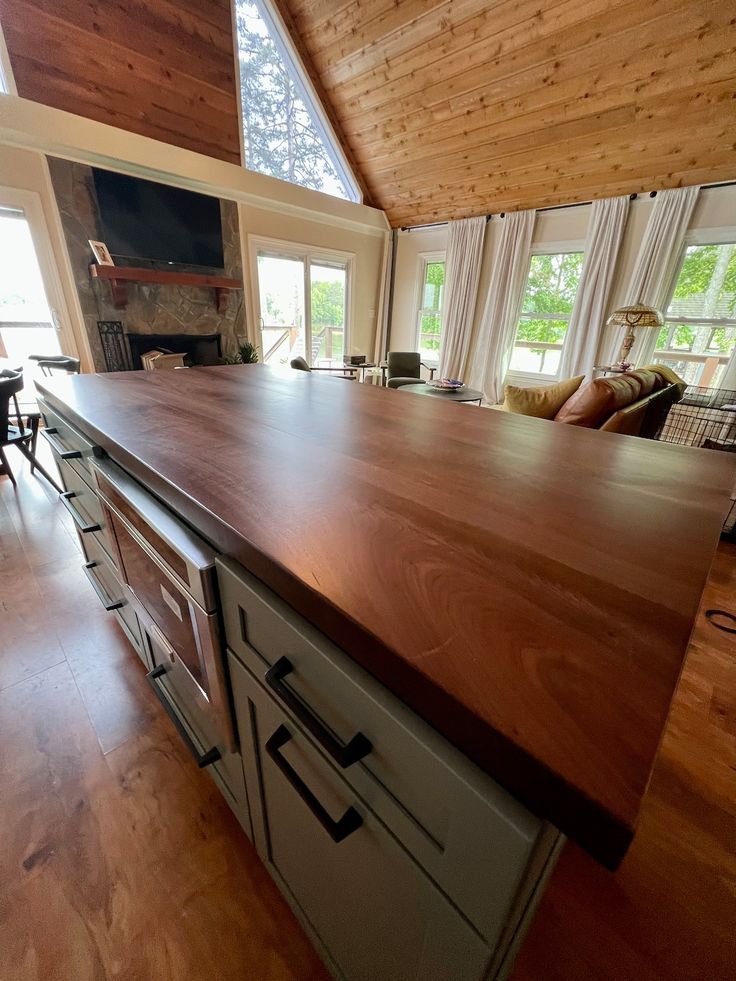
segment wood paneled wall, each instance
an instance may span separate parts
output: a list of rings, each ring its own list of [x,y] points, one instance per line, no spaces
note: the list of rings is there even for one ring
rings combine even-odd
[[[386,210],[393,226],[574,201],[653,188],[736,178],[736,8],[730,0],[428,0],[279,0],[286,4],[376,204]]]
[[[239,162],[240,156],[230,0],[0,0],[0,18],[20,96],[231,162]]]
[[[736,178],[736,9],[733,0],[388,0],[276,0],[319,88],[370,201],[385,210],[394,226],[497,211],[572,202],[619,193]],[[0,0],[0,15],[20,95],[228,161],[240,161],[230,2],[221,0]]]

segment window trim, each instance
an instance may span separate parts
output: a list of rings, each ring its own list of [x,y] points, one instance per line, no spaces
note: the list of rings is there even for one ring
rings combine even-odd
[[[711,327],[711,333],[720,327],[731,329],[736,328],[736,316],[732,319],[714,318],[693,318],[689,317],[669,318],[667,312],[673,300],[688,248],[715,245],[736,245],[736,226],[723,226],[715,228],[690,229],[686,234],[676,265],[666,305],[663,312],[664,326],[671,325],[668,337],[672,338],[672,331],[679,324],[707,327]],[[728,355],[697,353],[691,351],[668,348],[663,349],[655,348],[652,357],[670,361],[676,360],[702,363],[703,371],[695,384],[709,388],[713,375],[720,365],[726,366],[733,355],[733,351]],[[709,360],[712,368],[707,370]]]
[[[0,26],[0,95],[17,95],[18,94],[8,50],[1,24]]]
[[[361,205],[363,199],[362,190],[354,174],[341,142],[325,110],[324,106],[306,69],[296,46],[277,6],[272,0],[250,0],[256,4],[276,47],[285,63],[299,95],[307,108],[334,167],[348,194],[348,200]],[[240,136],[242,165],[247,169],[243,132],[243,107],[240,86],[240,57],[237,34],[237,0],[231,0],[231,14],[233,29],[239,114],[238,121]]]
[[[418,353],[421,348],[420,341],[421,329],[422,301],[426,271],[427,266],[432,263],[441,262],[445,264],[445,276],[446,274],[446,250],[435,250],[427,252],[420,252],[417,256],[417,273],[415,283],[414,314],[414,339],[415,349]],[[440,325],[440,350],[441,346],[443,322],[442,324],[443,306],[439,307]],[[439,350],[438,352],[438,364],[439,362]]]
[[[346,268],[345,324],[343,334],[343,351],[347,355],[355,324],[355,297],[354,280],[356,265],[356,253],[322,248],[313,245],[249,234],[247,238],[250,270],[251,320],[254,335],[251,339],[258,349],[260,361],[263,363],[260,305],[260,287],[258,273],[258,252],[266,252],[279,257],[304,261],[304,293],[305,319],[309,324],[309,334],[311,340],[311,314],[310,271],[311,263],[328,262],[344,263]]]
[[[519,301],[519,310],[516,329],[511,347],[512,353],[515,346],[519,323],[524,315],[521,310],[531,267],[533,257],[537,255],[556,255],[581,252],[583,256],[583,269],[585,262],[585,239],[542,242],[533,243],[528,254],[527,274]],[[559,371],[553,374],[548,373],[526,372],[507,369],[506,378],[521,384],[550,383],[559,380]],[[569,327],[570,315],[551,316],[547,319],[566,319]],[[566,330],[565,338],[559,349],[562,357],[568,334]]]

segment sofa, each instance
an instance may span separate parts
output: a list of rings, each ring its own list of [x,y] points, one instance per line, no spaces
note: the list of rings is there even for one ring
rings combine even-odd
[[[645,368],[599,378],[583,384],[583,376],[536,389],[522,389],[508,384],[505,388],[505,400],[500,408],[506,411],[550,419],[556,422],[604,431],[655,438],[661,430],[671,406],[682,399],[687,384],[666,366],[652,365]]]

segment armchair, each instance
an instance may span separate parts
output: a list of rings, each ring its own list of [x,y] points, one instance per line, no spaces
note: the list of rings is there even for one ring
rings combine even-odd
[[[425,367],[430,373],[430,380],[432,380],[436,369],[421,361],[421,355],[417,352],[389,352],[387,359],[387,386],[393,388],[398,388],[404,385],[417,384],[421,379],[421,367]]]

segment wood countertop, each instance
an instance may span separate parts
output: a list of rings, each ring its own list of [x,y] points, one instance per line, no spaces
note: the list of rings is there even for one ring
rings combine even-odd
[[[630,843],[734,482],[735,456],[592,431],[295,371],[279,372],[260,366],[220,366],[177,371],[135,372],[45,380],[37,385],[48,399],[223,552],[242,563],[534,812],[552,822],[604,864],[615,868]]]

